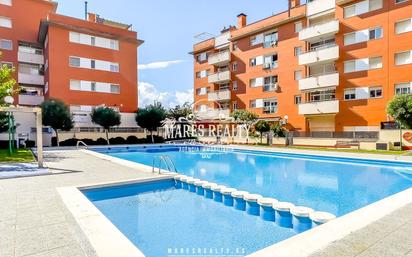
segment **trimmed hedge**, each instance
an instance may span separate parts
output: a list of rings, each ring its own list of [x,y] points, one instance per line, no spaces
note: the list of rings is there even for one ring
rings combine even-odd
[[[130,136],[126,139],[125,139],[121,137],[110,138],[110,144],[113,145],[138,144],[148,144],[152,143],[150,135],[146,138],[138,138],[134,136]],[[98,138],[97,140],[87,139],[89,138],[84,139],[80,139],[72,138],[60,142],[60,146],[76,146],[78,141],[82,141],[89,146],[100,145],[107,145],[107,143],[106,139],[102,138]],[[161,143],[165,142],[163,138],[158,136],[154,136],[154,139],[155,143]],[[52,139],[52,145],[56,147],[56,139],[54,136]]]

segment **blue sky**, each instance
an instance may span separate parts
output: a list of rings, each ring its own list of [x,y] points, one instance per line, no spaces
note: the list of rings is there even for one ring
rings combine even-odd
[[[89,11],[99,14],[105,18],[133,25],[133,29],[138,32],[138,37],[146,42],[139,49],[139,55],[138,60],[140,65],[139,74],[139,107],[157,100],[167,106],[171,106],[192,100],[193,88],[193,66],[192,57],[188,54],[191,50],[194,43],[200,40],[193,38],[198,33],[206,32],[218,35],[223,26],[236,25],[236,16],[242,12],[248,15],[248,23],[261,19],[287,9],[287,0],[151,0],[89,0]],[[58,0],[59,4],[58,13],[79,18],[84,18],[84,0]]]

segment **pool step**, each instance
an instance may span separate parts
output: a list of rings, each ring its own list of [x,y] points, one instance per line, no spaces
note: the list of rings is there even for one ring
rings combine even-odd
[[[336,218],[336,216],[330,213],[315,211],[310,208],[302,206],[297,206],[288,202],[280,202],[273,198],[265,198],[260,195],[251,193],[244,191],[239,191],[234,188],[229,188],[225,186],[198,179],[184,175],[176,175],[174,178],[176,188],[187,190],[217,202],[221,202],[226,206],[233,207],[238,210],[244,211],[250,215],[258,216],[267,221],[271,221],[282,227],[292,228],[299,233],[328,222]]]

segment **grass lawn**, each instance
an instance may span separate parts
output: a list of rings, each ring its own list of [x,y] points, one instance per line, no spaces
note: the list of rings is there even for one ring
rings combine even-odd
[[[31,162],[35,161],[35,159],[31,151],[30,150],[22,149],[14,150],[12,156],[9,156],[8,151],[7,149],[0,149],[0,163],[5,162]]]
[[[285,148],[289,149],[308,150],[324,151],[335,152],[344,152],[355,153],[376,154],[397,155],[412,155],[412,153],[411,153],[407,151],[395,151],[387,150],[389,151],[381,150],[367,150],[349,149],[335,148],[315,147],[295,146],[284,147],[282,146],[273,146],[273,148],[278,148],[280,149]],[[259,144],[258,146],[266,147],[270,147],[267,145]]]

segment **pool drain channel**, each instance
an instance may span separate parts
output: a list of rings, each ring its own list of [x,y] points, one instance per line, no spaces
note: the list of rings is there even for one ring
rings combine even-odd
[[[183,189],[195,193],[208,199],[212,199],[217,202],[221,202],[226,206],[234,207],[237,210],[244,211],[250,215],[256,216],[260,216],[263,220],[275,222],[279,226],[287,228],[292,228],[299,233],[328,222],[336,218],[336,216],[330,213],[315,211],[310,208],[302,206],[297,206],[288,202],[280,202],[273,198],[265,198],[260,195],[238,190],[234,188],[229,188],[225,186],[212,183],[184,175],[176,175],[174,178],[176,188]]]

